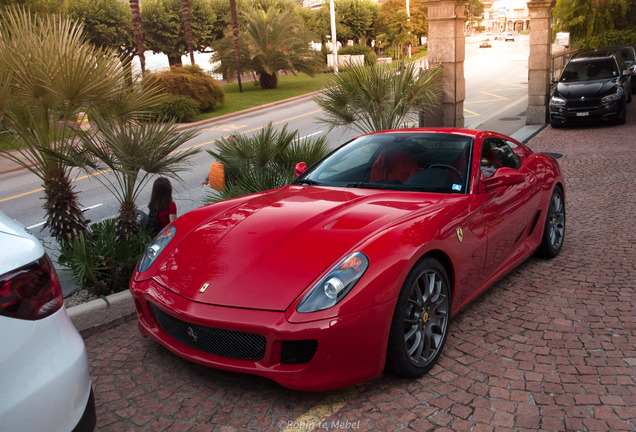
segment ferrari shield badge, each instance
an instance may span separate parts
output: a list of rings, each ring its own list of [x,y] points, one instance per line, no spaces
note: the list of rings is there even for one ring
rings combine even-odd
[[[199,290],[200,293],[204,293],[207,289],[209,287],[209,283],[204,283],[200,289]]]
[[[463,231],[461,227],[457,227],[456,229],[456,233],[459,243],[462,243],[463,241]]]

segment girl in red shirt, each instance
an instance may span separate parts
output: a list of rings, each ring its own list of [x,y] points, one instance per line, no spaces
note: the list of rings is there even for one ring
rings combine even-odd
[[[148,207],[152,215],[157,218],[159,225],[159,231],[167,225],[175,221],[177,217],[177,209],[175,204],[172,199],[172,187],[169,179],[165,177],[159,177],[154,182],[150,201]]]

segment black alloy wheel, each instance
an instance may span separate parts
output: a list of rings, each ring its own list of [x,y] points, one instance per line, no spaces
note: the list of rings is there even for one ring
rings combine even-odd
[[[390,333],[387,354],[387,369],[400,377],[417,378],[428,372],[436,363],[441,353],[448,334],[451,308],[449,280],[445,269],[439,261],[431,257],[425,257],[416,264],[407,277],[400,293],[394,314]]]
[[[542,242],[539,251],[540,255],[547,258],[554,258],[559,254],[562,248],[565,236],[565,231],[566,215],[564,194],[560,186],[556,186],[551,197],[545,224]]]

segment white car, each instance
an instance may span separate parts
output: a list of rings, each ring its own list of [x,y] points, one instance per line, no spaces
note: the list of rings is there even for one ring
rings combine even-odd
[[[71,322],[64,307],[61,289],[53,266],[39,241],[22,226],[0,211],[0,320],[0,431],[52,432],[93,431],[96,423],[95,406],[84,343],[80,335]]]
[[[513,32],[508,32],[504,34],[504,41],[514,41],[515,37]]]

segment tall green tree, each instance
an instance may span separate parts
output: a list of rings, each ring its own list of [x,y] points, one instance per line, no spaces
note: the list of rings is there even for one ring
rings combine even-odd
[[[145,43],[146,49],[167,54],[170,66],[182,65],[181,57],[188,53],[188,49],[182,15],[183,11],[181,0],[144,0],[142,8]],[[215,17],[212,7],[205,0],[190,0],[192,24],[193,47],[195,51],[207,51],[214,38],[213,34]]]
[[[129,0],[131,11],[133,30],[135,41],[135,47],[137,54],[139,58],[141,70],[142,75],[145,74],[145,51],[143,33],[143,27],[141,14],[140,7],[140,0]]]
[[[46,223],[52,234],[62,245],[66,245],[86,230],[87,222],[82,213],[72,182],[72,166],[63,158],[77,153],[82,150],[72,130],[75,126],[78,112],[104,111],[130,117],[146,109],[153,103],[154,92],[142,90],[128,103],[124,103],[129,88],[125,85],[126,67],[113,50],[98,48],[87,42],[82,26],[65,17],[32,16],[27,10],[12,8],[2,12],[0,27],[0,110],[6,130],[14,137],[18,154],[8,152],[3,155],[31,171],[41,179],[45,196]]]
[[[193,65],[195,64],[194,53],[194,42],[192,30],[192,20],[189,0],[181,0],[182,9],[182,13],[184,28],[185,37],[187,49],[190,56],[191,64]]]
[[[406,11],[406,5],[405,0],[387,0],[381,4],[375,24],[375,34],[378,35],[389,33],[389,28],[395,24],[398,16],[398,11]],[[410,23],[412,27],[412,32],[419,37],[428,35],[427,9],[423,2],[417,1],[409,1]]]
[[[273,89],[278,86],[278,71],[289,71],[295,74],[299,72],[306,73],[311,76],[322,67],[322,63],[315,52],[309,48],[309,42],[311,38],[298,14],[290,10],[282,10],[275,6],[270,6],[267,10],[253,9],[245,12],[242,16],[243,23],[240,35],[240,67],[242,71],[252,71],[258,75],[261,88],[266,89]],[[233,40],[231,34],[213,44],[214,53],[210,62],[220,62],[216,71],[225,75],[233,75],[236,71]]]
[[[393,57],[399,60],[406,58],[406,54],[408,47],[417,44],[417,38],[413,33],[413,27],[405,10],[400,10],[395,13],[393,21],[388,25],[386,33],[378,35],[379,42],[383,48],[389,48],[393,53]]]
[[[116,0],[68,0],[67,13],[73,20],[82,22],[84,31],[89,41],[98,47],[114,49],[119,52],[122,57],[131,60],[136,53],[135,41],[133,32],[132,13],[129,4]]]
[[[430,109],[439,104],[441,93],[440,82],[438,78],[441,69],[418,70],[414,63],[408,63],[402,69],[388,64],[352,67],[347,71],[332,77],[329,84],[314,100],[324,111],[324,115],[319,119],[331,127],[346,126],[361,134],[402,127],[406,123],[416,119],[420,111]]]

